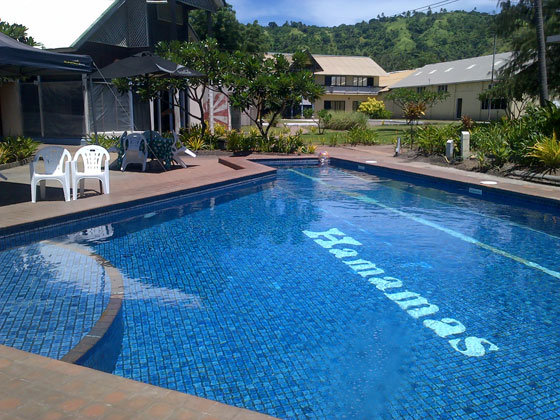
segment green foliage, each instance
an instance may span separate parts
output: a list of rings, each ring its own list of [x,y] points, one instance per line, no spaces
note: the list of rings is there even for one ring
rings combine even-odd
[[[185,127],[180,129],[179,135],[179,139],[183,145],[193,151],[196,151],[208,148],[201,124],[196,124],[189,127]]]
[[[378,137],[377,132],[371,129],[364,127],[359,126],[355,126],[350,129],[346,135],[346,142],[353,146],[360,144],[367,145],[373,145],[377,143]]]
[[[486,126],[480,126],[473,129],[471,138],[473,150],[476,150],[481,166],[483,161],[488,158],[491,160],[490,165],[496,167],[501,167],[509,160],[512,152],[507,140],[507,136],[508,126],[501,123],[497,123]]]
[[[32,156],[38,148],[39,143],[28,137],[18,136],[20,137],[6,137],[0,144],[0,164],[15,162],[25,159]]]
[[[342,25],[334,27],[322,27],[295,22],[287,22],[283,25],[270,24],[263,28],[268,36],[265,40],[269,47],[268,51],[290,52],[298,48],[307,48],[315,54],[370,56],[387,71],[415,68],[431,63],[468,58],[492,53],[493,43],[493,24],[494,16],[486,13],[457,11],[451,12],[442,11],[436,12],[430,11],[426,13],[416,13],[408,16],[380,17],[352,25]],[[508,47],[502,40],[498,40],[498,52],[508,51]]]
[[[328,113],[332,116],[327,124],[326,122],[326,128],[336,130],[350,130],[355,127],[365,128],[367,124],[367,117],[364,113],[360,112],[350,112],[337,111]]]
[[[448,125],[429,125],[419,128],[416,133],[416,143],[419,150],[423,153],[429,155],[445,155],[446,144],[447,140],[454,140],[455,148],[457,153],[459,150],[460,126],[456,124],[450,124]]]
[[[360,104],[357,111],[367,114],[369,118],[380,119],[391,118],[391,112],[385,109],[385,105],[384,102],[370,96],[368,99]]]
[[[226,135],[226,146],[227,150],[234,152],[238,152],[244,150],[244,136],[242,132],[235,130],[230,130]]]
[[[313,117],[314,111],[312,108],[307,108],[303,110],[303,117],[306,119],[311,119]]]
[[[87,143],[91,145],[98,145],[108,150],[109,149],[114,146],[118,146],[118,142],[120,138],[120,136],[104,134],[100,133],[96,135],[94,134],[90,134],[87,139]]]
[[[229,70],[225,75],[223,86],[228,93],[231,104],[235,107],[245,110],[252,108],[256,110],[256,115],[249,113],[248,115],[259,131],[264,139],[268,139],[271,126],[264,127],[265,113],[271,113],[273,119],[282,113],[288,104],[300,102],[302,98],[314,101],[324,93],[324,89],[315,83],[313,74],[309,71],[305,70],[308,56],[305,52],[300,51],[293,54],[291,63],[282,55],[267,57],[261,54],[250,54],[238,52],[231,55]]]
[[[560,144],[557,140],[556,133],[552,137],[548,137],[538,142],[533,146],[531,148],[532,152],[528,154],[528,156],[536,159],[539,165],[548,170],[555,170],[560,168]]]
[[[325,129],[329,124],[332,119],[332,114],[327,111],[327,110],[323,109],[318,112],[317,115],[318,120],[317,125],[318,132],[320,135],[324,134]]]
[[[501,71],[500,78],[517,96],[521,93],[537,97],[539,93],[539,79],[536,30],[535,23],[535,9],[533,0],[527,0],[511,1],[500,1],[501,11],[496,18],[496,27],[498,36],[511,42],[510,50],[514,53],[513,58]],[[547,72],[549,91],[550,95],[560,94],[560,43],[546,43]],[[560,21],[558,11],[560,7],[560,0],[542,0],[544,27],[544,34],[551,35],[560,33]]]
[[[28,28],[23,25],[19,24],[11,24],[0,19],[0,32],[5,34],[18,41],[31,46],[42,46],[41,44],[35,41],[32,37],[27,34]]]

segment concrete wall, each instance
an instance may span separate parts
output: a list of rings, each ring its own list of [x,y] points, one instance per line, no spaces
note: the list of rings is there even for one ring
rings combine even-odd
[[[448,85],[448,89],[449,97],[444,101],[435,105],[428,109],[426,114],[425,119],[446,120],[458,120],[457,114],[458,110],[458,100],[462,98],[462,103],[461,116],[468,116],[477,121],[481,121],[488,120],[488,109],[482,109],[481,102],[478,98],[479,94],[488,87],[489,81],[483,82],[474,82]],[[379,99],[383,100],[386,108],[393,113],[393,118],[403,118],[402,112],[398,106],[385,98],[388,92],[384,92],[379,95]],[[506,115],[506,110],[490,110],[490,120],[496,120]],[[436,90],[438,86],[431,86],[426,88]]]
[[[21,102],[19,84],[18,82],[14,82],[10,83],[7,83],[0,85],[0,105],[1,113],[0,117],[2,121],[2,136],[16,136],[23,135],[23,128],[21,108]]]

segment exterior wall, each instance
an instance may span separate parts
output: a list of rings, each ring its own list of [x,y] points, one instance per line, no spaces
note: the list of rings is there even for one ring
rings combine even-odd
[[[482,109],[482,103],[478,98],[479,94],[489,86],[488,80],[483,82],[475,82],[455,84],[448,85],[448,90],[449,96],[445,101],[436,104],[428,109],[425,118],[429,120],[457,120],[461,117],[457,117],[458,107],[458,99],[462,100],[461,116],[468,116],[475,120],[481,121],[488,120],[489,115],[491,120],[496,120],[506,115],[506,111],[492,109],[488,114],[488,109]],[[392,112],[394,118],[403,118],[402,112],[398,106],[391,101],[384,99],[388,92],[383,92],[379,97],[384,101],[386,109]],[[426,88],[436,90],[438,86],[431,86]]]
[[[353,110],[352,106],[354,101],[362,102],[366,100],[370,97],[373,97],[377,95],[346,95],[328,94],[330,95],[325,95],[318,100],[313,104],[316,111],[320,111],[320,110],[324,109],[324,101],[345,101],[345,112],[350,112]]]
[[[16,136],[23,135],[23,129],[21,107],[21,102],[19,84],[18,82],[14,82],[10,83],[7,83],[0,85],[0,105],[1,113],[0,117],[2,122],[2,136]]]
[[[353,79],[354,75],[349,75],[345,76],[346,80],[346,86],[325,86],[325,75],[316,75],[315,82],[324,87],[328,92],[313,104],[313,108],[317,111],[323,110],[325,101],[345,101],[345,112],[351,112],[353,109],[353,102],[356,101],[361,103],[371,97],[376,97],[379,85],[379,76],[373,77],[373,87],[357,87],[353,86]],[[340,92],[343,90],[347,90],[347,92]],[[329,92],[330,89],[334,92]]]

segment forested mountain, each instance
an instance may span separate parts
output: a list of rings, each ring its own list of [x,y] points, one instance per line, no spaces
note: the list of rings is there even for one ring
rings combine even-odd
[[[325,54],[370,56],[387,71],[399,70],[413,68],[436,62],[455,60],[493,53],[493,24],[494,16],[485,13],[456,11],[436,13],[418,13],[410,16],[382,17],[353,25],[342,25],[334,27],[326,27],[308,26],[301,23],[287,23],[281,26],[271,24],[264,28],[270,51],[281,52],[290,52],[299,47],[308,47],[312,53]],[[498,49],[508,50],[505,46],[499,44]]]
[[[352,25],[342,25],[334,27],[322,27],[295,22],[287,22],[281,26],[274,23],[263,26],[257,22],[245,25],[237,23],[234,10],[229,7],[217,13],[214,19],[214,35],[220,44],[231,50],[233,39],[239,48],[251,51],[294,52],[296,49],[306,47],[313,53],[322,54],[370,56],[387,71],[409,69],[436,62],[468,58],[492,53],[494,34],[494,16],[486,13],[457,11],[448,12],[444,9],[439,12],[416,13],[403,16],[389,17],[379,16],[373,19]],[[194,16],[193,22],[196,30],[205,38],[206,24],[205,16]],[[498,39],[497,52],[507,51],[508,47]]]

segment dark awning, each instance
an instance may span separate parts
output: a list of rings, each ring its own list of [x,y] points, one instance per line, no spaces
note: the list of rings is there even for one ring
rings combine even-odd
[[[92,60],[90,56],[57,53],[39,49],[23,44],[4,34],[0,33],[0,77],[11,77],[22,76],[63,74],[69,72],[90,73],[92,70]]]

